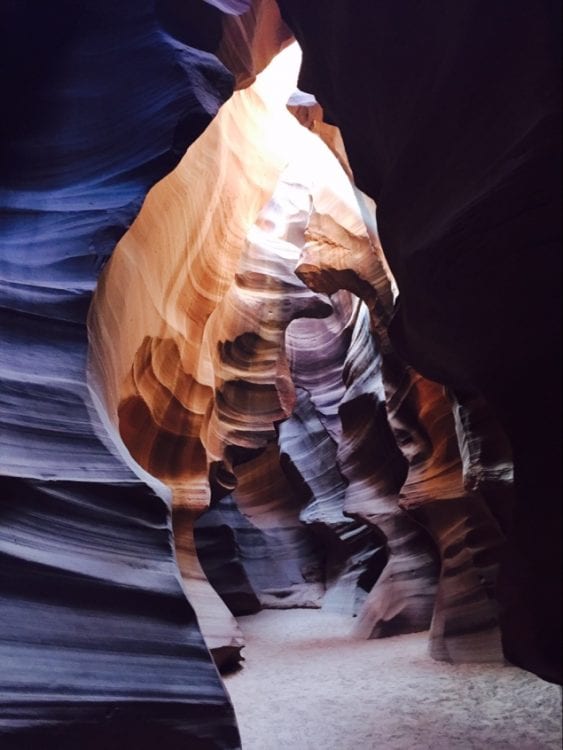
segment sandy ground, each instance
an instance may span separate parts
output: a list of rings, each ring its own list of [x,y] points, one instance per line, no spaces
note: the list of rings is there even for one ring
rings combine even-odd
[[[355,641],[346,636],[350,620],[315,610],[268,611],[238,619],[247,641],[245,669],[224,679],[237,713],[244,750],[561,750],[561,689],[514,667],[495,665],[451,665],[435,662],[427,654],[427,633],[370,641]]]

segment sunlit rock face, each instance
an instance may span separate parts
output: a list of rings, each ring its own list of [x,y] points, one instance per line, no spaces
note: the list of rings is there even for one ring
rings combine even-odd
[[[505,439],[480,399],[466,394],[465,420],[458,409],[457,430],[450,399],[439,385],[425,379],[402,361],[390,344],[388,330],[394,298],[393,282],[385,263],[373,217],[360,228],[349,223],[326,187],[319,193],[306,233],[306,242],[296,273],[313,289],[330,293],[347,288],[365,302],[341,378],[351,390],[339,405],[345,431],[339,442],[339,454],[347,469],[348,492],[344,512],[372,522],[387,538],[388,563],[361,610],[356,629],[358,634],[375,636],[431,627],[431,653],[437,658],[459,661],[495,660],[501,658],[494,588],[504,534],[497,522],[497,514],[505,514],[511,499],[511,460]],[[328,144],[347,174],[351,175],[346,152],[335,128],[322,123],[322,109],[301,94],[290,107],[299,120]],[[436,595],[436,561],[432,543],[419,527],[423,525],[434,539],[441,559],[441,573]],[[489,468],[479,462],[478,443],[493,445]],[[491,509],[479,493],[488,471],[492,482]],[[356,188],[355,195],[363,218],[370,203]],[[468,411],[479,412],[483,412],[477,429],[477,419],[471,420]],[[468,452],[470,443],[475,464],[471,470]],[[465,550],[463,563],[453,549]],[[436,512],[442,521],[437,525],[431,521]],[[460,454],[459,444],[464,445],[465,464]],[[381,455],[382,465],[377,466],[376,455]]]
[[[392,328],[392,339],[406,361],[428,376],[451,387],[481,393],[508,436],[515,463],[516,498],[499,586],[504,652],[509,659],[549,679],[561,681],[561,595],[559,531],[561,527],[560,420],[560,262],[560,123],[560,42],[554,31],[560,23],[560,5],[522,0],[512,4],[509,19],[501,6],[492,9],[484,26],[480,8],[473,3],[427,5],[330,3],[278,0],[283,16],[305,51],[300,87],[315,94],[331,121],[340,128],[357,185],[377,202],[378,227],[385,252],[401,293]]]
[[[354,447],[343,440],[339,451],[356,463],[348,469],[349,490],[346,511],[375,523],[383,533],[391,534],[387,546],[389,557],[386,568],[370,593],[358,620],[357,633],[375,636],[431,627],[431,653],[437,658],[459,661],[488,661],[501,658],[494,591],[503,533],[478,492],[468,494],[451,405],[441,386],[423,378],[399,358],[390,345],[387,328],[392,283],[371,244],[378,239],[374,233],[361,235],[338,224],[328,213],[313,214],[306,234],[307,242],[296,272],[314,289],[328,292],[345,287],[365,300],[371,322],[371,333],[366,312],[362,326],[355,335],[365,335],[361,350],[351,353],[347,368],[354,367],[364,383],[355,390],[364,390],[363,414],[348,424],[348,438]],[[361,454],[362,439],[368,441],[363,450],[377,451],[394,461],[377,471]],[[422,534],[418,524],[422,524],[436,541],[441,560],[440,580],[436,594],[436,564],[427,535]],[[379,436],[373,399],[385,406]],[[354,391],[342,404],[342,414],[349,417]],[[371,474],[371,486],[359,489]],[[362,425],[373,433],[362,436]],[[435,514],[441,519],[439,525],[432,522]],[[463,550],[463,561],[453,549]],[[504,467],[511,464],[507,454]]]
[[[283,331],[293,316],[328,313],[331,308],[294,276],[285,281],[288,251],[298,257],[299,249],[279,236],[278,227],[304,226],[309,211],[285,206],[273,193],[288,160],[289,133],[301,129],[284,108],[289,92],[280,87],[277,67],[261,75],[255,85],[235,94],[175,170],[149,193],[138,219],[117,248],[97,291],[90,318],[92,383],[99,391],[108,414],[137,462],[172,489],[178,558],[186,592],[196,607],[209,647],[218,655],[240,650],[243,640],[234,619],[199,568],[193,540],[193,524],[210,500],[209,472],[212,465],[224,463],[229,471],[228,446],[251,450],[264,449],[275,436],[274,422],[288,415],[275,383],[284,378],[282,353]],[[120,294],[125,283],[129,294]]]
[[[545,469],[550,453],[531,448],[510,400],[523,381],[514,372],[542,346],[530,343],[530,327],[490,298],[506,252],[488,277],[478,260],[498,240],[496,215],[476,180],[459,183],[451,196],[441,194],[453,169],[474,175],[452,145],[447,157],[417,140],[404,155],[399,147],[414,119],[384,86],[376,113],[357,91],[357,55],[378,9],[349,15],[335,3],[310,16],[317,4],[279,3],[306,46],[304,86],[317,93],[336,128],[311,96],[294,90],[299,58],[293,47],[266,68],[270,58],[291,40],[275,2],[268,0],[157,1],[99,9],[62,2],[34,19],[42,33],[28,35],[28,21],[16,7],[7,11],[12,34],[1,52],[22,68],[27,88],[8,87],[13,116],[5,119],[2,275],[2,501],[0,536],[3,556],[2,621],[4,627],[0,743],[7,746],[122,748],[126,744],[235,749],[239,743],[230,704],[208,652],[222,670],[237,666],[244,640],[234,617],[266,607],[316,607],[347,614],[358,638],[375,638],[430,628],[430,653],[439,660],[478,661],[500,659],[496,578],[505,532],[513,534],[501,590],[505,603],[519,597],[518,577],[543,569],[552,545],[514,563],[519,548],[532,552],[553,508],[542,494],[546,514],[512,516],[512,456],[521,490],[540,468],[538,491],[554,484]],[[504,628],[506,652],[551,678],[553,663],[549,638],[542,656],[532,639],[535,615],[549,610],[543,578],[534,595],[539,606]],[[497,353],[493,327],[483,333],[479,303],[475,322],[445,247],[456,247],[507,338]],[[550,376],[521,407],[523,425],[549,417]],[[346,20],[342,38],[321,43],[323,23]],[[532,129],[522,155],[523,173],[535,176],[529,149],[541,144]],[[373,198],[377,199],[382,235],[396,282],[379,241]],[[471,234],[477,210],[486,242]],[[511,265],[508,303],[520,287]],[[521,349],[515,346],[512,324],[523,324]],[[536,196],[537,212],[547,211],[543,186]],[[528,253],[519,234],[514,249],[517,260]],[[426,125],[415,132],[422,140],[436,129]],[[517,225],[525,240],[526,220],[519,215]],[[378,32],[394,19],[385,11]],[[396,315],[397,288],[404,305]],[[513,186],[522,176],[507,170]],[[436,163],[445,179],[437,186]]]
[[[459,661],[500,659],[494,587],[503,532],[475,487],[469,488],[458,444],[464,430],[441,386],[425,379],[401,361],[390,345],[388,331],[395,290],[381,249],[369,200],[353,186],[345,149],[335,129],[306,114],[307,106],[292,108],[306,129],[285,109],[292,83],[280,87],[284,61],[299,62],[294,49],[285,51],[250,87],[236,93],[185,156],[177,169],[151,191],[135,224],[119,244],[99,286],[90,316],[92,384],[135,461],[172,490],[175,543],[184,586],[218,666],[235,664],[244,642],[232,613],[260,606],[317,606],[357,616],[357,637],[376,637],[431,628],[431,653],[438,658]],[[222,572],[218,545],[228,518],[234,525]],[[200,522],[200,557],[194,540],[194,523],[214,497],[212,512]],[[244,538],[261,550],[256,563]],[[204,574],[209,569],[216,591]],[[128,295],[119,294],[127,280]]]
[[[179,0],[157,0],[156,7],[158,16],[165,30],[186,44],[213,53],[233,75],[236,89],[244,88],[253,83],[257,75],[265,69],[275,55],[293,40],[293,35],[283,21],[278,4],[273,0],[193,0],[186,2]]]

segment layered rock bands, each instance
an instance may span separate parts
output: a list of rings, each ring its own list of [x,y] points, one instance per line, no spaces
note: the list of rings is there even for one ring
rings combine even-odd
[[[2,122],[2,246],[0,266],[2,502],[0,506],[1,604],[0,745],[8,747],[148,747],[239,748],[233,710],[217,671],[239,666],[244,640],[235,617],[267,607],[312,607],[345,613],[357,638],[374,638],[428,629],[432,657],[453,661],[511,660],[549,679],[558,680],[557,461],[556,269],[554,217],[559,206],[552,164],[557,109],[550,4],[515,3],[508,31],[495,2],[484,29],[474,2],[422,10],[413,2],[404,9],[342,3],[247,1],[70,3],[60,0],[55,10],[6,6],[5,62],[20,74],[4,85],[9,114]],[[300,88],[295,90],[301,59],[292,31],[305,49]]]

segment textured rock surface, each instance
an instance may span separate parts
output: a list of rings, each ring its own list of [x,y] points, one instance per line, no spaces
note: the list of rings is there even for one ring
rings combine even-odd
[[[255,78],[269,63],[275,54],[293,40],[293,36],[282,20],[279,8],[275,0],[248,0],[244,3],[207,0],[211,4],[216,4],[218,8],[228,15],[222,17],[223,27],[221,42],[216,52],[218,57],[234,75],[237,88],[241,88],[253,82]]]
[[[561,680],[561,611],[560,545],[561,509],[560,350],[553,345],[559,340],[561,177],[555,165],[560,162],[560,42],[556,29],[561,21],[559,3],[522,0],[512,4],[508,17],[503,2],[487,8],[487,24],[482,23],[484,7],[472,2],[440,3],[430,8],[416,3],[351,5],[342,0],[327,3],[280,0],[281,12],[305,51],[301,87],[314,93],[332,122],[340,127],[358,187],[377,201],[379,229],[385,252],[402,294],[394,324],[394,338],[405,358],[427,376],[457,387],[471,386],[485,396],[510,439],[515,465],[516,502],[499,586],[504,649],[508,658],[549,678]]]
[[[276,0],[192,0],[186,3],[179,0],[157,0],[156,5],[157,14],[164,29],[184,43],[215,54],[218,58],[233,75],[236,89],[244,88],[252,83],[258,74],[262,72],[276,54],[293,40],[292,34],[282,20]]]
[[[368,235],[348,176],[323,143],[298,125],[285,110],[284,91],[271,92],[277,73],[274,65],[249,89],[236,93],[170,176],[151,191],[134,226],[118,246],[99,289],[91,318],[94,375],[104,391],[107,409],[136,460],[173,489],[175,517],[182,519],[178,539],[180,563],[187,590],[197,610],[211,649],[240,648],[240,636],[233,621],[208,586],[195,559],[190,521],[210,502],[209,471],[215,466],[214,481],[234,490],[233,497],[252,524],[270,537],[262,540],[285,580],[255,586],[255,593],[273,606],[319,605],[323,582],[330,588],[323,604],[354,613],[378,574],[375,559],[382,542],[379,533],[361,521],[343,515],[346,484],[336,466],[337,444],[343,436],[338,409],[345,392],[342,374],[350,342],[351,327],[359,303],[346,292],[335,296],[331,306],[293,274],[305,241],[312,206],[338,218],[330,220],[339,232],[353,232],[368,243]],[[324,576],[316,545],[302,523],[323,534],[328,557]],[[279,468],[275,426],[277,422],[282,460],[291,481],[298,474],[295,499]],[[263,456],[248,456],[237,469],[231,448],[243,453],[267,449]],[[126,277],[129,295],[121,299],[117,291]]]
[[[394,465],[383,464],[379,472],[362,456],[348,470],[349,491],[346,511],[372,522],[388,537],[389,563],[372,590],[358,620],[358,633],[379,635],[428,628],[434,591],[434,563],[431,546],[413,520],[409,520],[396,504],[411,512],[423,505],[426,512],[414,516],[433,536],[442,560],[442,571],[432,623],[431,648],[435,657],[463,661],[500,659],[494,591],[503,534],[477,490],[477,477],[466,479],[458,443],[465,438],[465,455],[472,444],[475,461],[479,453],[477,437],[471,442],[470,419],[458,418],[456,427],[451,404],[441,386],[422,377],[399,358],[390,345],[388,332],[393,296],[392,281],[382,260],[376,227],[359,229],[344,220],[332,197],[330,214],[326,209],[327,189],[320,194],[306,233],[306,244],[296,273],[315,290],[330,293],[343,288],[355,293],[364,300],[370,312],[371,334],[365,316],[357,335],[364,336],[360,351],[351,350],[347,369],[355,367],[359,382],[341,406],[343,416],[360,392],[384,406],[383,422],[384,435],[378,435],[374,410],[348,421],[348,432],[339,449],[345,461],[354,441],[362,442],[361,428],[373,430],[366,448],[394,458]],[[463,548],[470,537],[472,550],[453,565],[448,560],[456,546]],[[372,476],[363,499],[356,492],[367,474]],[[346,155],[339,146],[339,161],[346,167]],[[505,456],[503,467],[509,474],[510,456]],[[446,647],[445,638],[451,644],[458,634],[458,646]],[[469,400],[465,408],[476,411],[476,404]],[[494,423],[488,424],[485,411],[484,424],[491,433]],[[312,132],[320,130],[313,119]],[[496,462],[489,472],[495,478]],[[483,432],[483,442],[492,437]],[[432,522],[435,512],[440,522]],[[466,455],[467,472],[471,461]]]
[[[257,570],[268,569],[272,563],[264,549],[265,543],[259,531],[249,523],[239,511],[231,496],[227,495],[214,503],[212,507],[197,520],[194,526],[194,538],[198,559],[208,580],[230,610],[236,616],[257,613],[261,608],[258,592],[260,588],[253,585],[253,559],[258,559]]]
[[[3,748],[109,748],[117,750],[136,737],[141,748],[158,741],[173,749],[186,746],[232,748],[239,745],[232,711],[195,621],[194,612],[182,593],[172,550],[168,508],[162,500],[134,481],[114,486],[95,482],[47,481],[15,478],[2,480],[2,528],[1,605],[2,609],[0,743]]]
[[[343,513],[346,484],[336,465],[336,445],[320,419],[309,395],[304,389],[298,388],[298,400],[292,417],[280,425],[280,444],[285,470],[305,502],[299,518],[319,533],[326,555],[326,571],[325,575],[327,590],[323,606],[333,611],[355,614],[365,594],[360,586],[360,577],[366,573],[368,561],[376,555],[382,544],[378,536],[372,534],[366,525],[347,518]]]
[[[438,659],[488,661],[499,656],[495,582],[505,531],[510,537],[500,585],[505,653],[512,659],[557,680],[556,531],[557,367],[548,338],[555,338],[554,179],[550,169],[556,113],[548,22],[551,6],[516,2],[505,37],[503,14],[493,11],[488,29],[471,34],[477,11],[466,1],[436,17],[409,3],[409,24],[383,7],[352,9],[341,3],[279,4],[305,45],[305,85],[316,91],[334,128],[310,95],[297,92],[285,108],[292,84],[282,77],[283,61],[299,62],[293,50],[259,74],[291,37],[274,0],[114,3],[111,8],[59,1],[49,13],[38,8],[31,24],[22,5],[1,10],[9,32],[1,56],[22,75],[3,89],[11,110],[2,123],[2,248],[0,258],[2,457],[0,528],[2,634],[0,745],[44,748],[150,746],[236,748],[239,742],[230,703],[210,658],[226,669],[237,665],[244,639],[232,613],[298,606],[356,615],[355,636],[379,636],[430,628],[431,653]],[[99,274],[120,239],[97,288],[89,319],[90,357],[87,371],[86,314]],[[382,237],[401,295],[380,247],[372,197],[377,200]],[[324,34],[325,23],[343,29],[342,35]],[[517,496],[514,512],[512,455],[515,459]],[[365,72],[375,96],[364,97]],[[410,44],[395,44],[400,27]],[[493,77],[485,68],[498,51]]]
[[[299,293],[296,309],[284,311],[275,294],[263,293],[246,265],[253,257],[258,264],[263,251],[257,238],[246,239],[262,208],[269,200],[287,160],[282,131],[287,125],[299,129],[283,106],[290,91],[277,87],[277,68],[264,72],[252,87],[236,93],[186,154],[179,166],[150,192],[135,223],[117,247],[97,292],[90,318],[93,384],[100,390],[108,414],[137,462],[172,489],[179,561],[186,590],[196,607],[209,646],[218,655],[240,650],[243,642],[234,618],[210,585],[197,562],[193,538],[193,521],[210,503],[209,473],[211,464],[223,461],[227,445],[262,449],[275,434],[272,421],[286,416],[275,389],[277,350],[281,345],[285,316],[299,315]],[[271,301],[271,341],[260,337],[261,316]],[[304,307],[322,304],[298,279],[294,281],[305,293]],[[120,293],[125,283],[129,291],[126,297]],[[250,361],[244,360],[249,345]]]
[[[414,520],[399,507],[399,493],[408,473],[408,463],[398,446],[387,418],[382,370],[382,360],[371,332],[368,310],[364,305],[359,311],[345,365],[344,378],[347,393],[339,405],[344,437],[338,449],[338,463],[348,482],[344,507],[347,512],[377,527],[385,537],[387,560],[384,570],[371,591],[358,619],[355,631],[370,637],[428,629],[436,595],[437,559],[429,539]]]
[[[278,608],[301,606],[308,607],[320,607],[324,591],[324,551],[314,536],[300,521],[300,512],[303,505],[303,498],[293,490],[280,466],[280,451],[276,443],[271,443],[264,453],[257,458],[236,468],[237,487],[233,495],[239,509],[255,528],[261,530],[260,541],[269,557],[271,562],[249,568],[249,574],[254,581],[262,603],[266,606]],[[246,548],[247,556],[252,553],[247,541]]]
[[[1,322],[1,568],[0,745],[7,748],[123,748],[124,743],[158,742],[168,747],[238,747],[233,712],[180,585],[172,541],[167,489],[133,466],[115,431],[100,417],[86,381],[87,343],[85,317],[97,277],[115,244],[134,218],[149,187],[174,166],[189,143],[201,133],[232,89],[231,76],[214,58],[164,32],[152,1],[104,3],[4,4],[1,11],[3,79],[3,99],[10,114],[2,118],[1,262],[0,266]]]

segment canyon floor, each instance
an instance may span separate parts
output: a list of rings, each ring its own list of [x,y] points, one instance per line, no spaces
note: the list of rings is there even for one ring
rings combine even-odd
[[[496,664],[452,665],[433,661],[427,654],[427,632],[372,641],[356,641],[349,636],[350,620],[342,616],[304,609],[300,610],[270,610],[238,619],[247,641],[244,669],[224,678],[238,718],[244,750],[559,750],[562,745],[561,689],[519,669]]]

